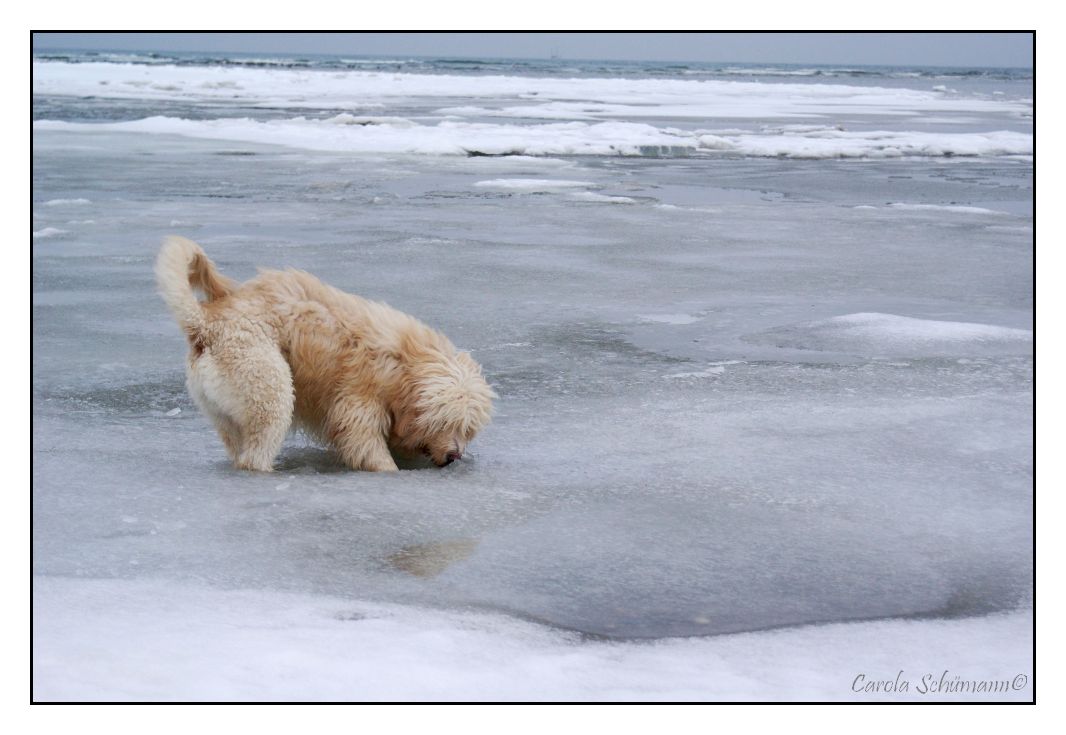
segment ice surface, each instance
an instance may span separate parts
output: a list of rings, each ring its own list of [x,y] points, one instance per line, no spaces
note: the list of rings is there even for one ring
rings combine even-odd
[[[35,686],[46,697],[302,697],[849,698],[860,663],[885,679],[904,667],[976,677],[1027,674],[1032,574],[1032,162],[1010,157],[832,160],[744,157],[477,157],[334,151],[75,122],[34,129],[34,233],[67,232],[33,239]],[[473,352],[499,395],[497,416],[462,460],[443,470],[412,464],[393,476],[347,472],[332,453],[296,436],[287,443],[271,476],[237,472],[183,388],[184,338],[154,291],[151,265],[162,237],[174,230],[198,240],[226,274],[247,279],[259,266],[304,268],[340,287],[415,314]],[[1001,109],[961,132],[981,136],[1000,129]],[[324,121],[321,130],[371,131],[394,123],[340,124]],[[281,682],[258,674],[296,662],[301,675]],[[661,137],[671,121],[557,124],[643,125]],[[380,118],[418,117],[387,106]],[[779,134],[816,136],[823,125]],[[506,673],[511,660],[522,660],[525,674]]]

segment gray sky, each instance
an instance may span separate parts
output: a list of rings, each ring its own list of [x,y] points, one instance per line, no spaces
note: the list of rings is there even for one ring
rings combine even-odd
[[[856,65],[1029,67],[1033,66],[1033,35],[1024,33],[436,33],[36,33],[33,38],[34,49],[51,48],[176,51],[298,53],[527,58],[544,58],[554,54],[562,58],[585,59],[851,64]]]

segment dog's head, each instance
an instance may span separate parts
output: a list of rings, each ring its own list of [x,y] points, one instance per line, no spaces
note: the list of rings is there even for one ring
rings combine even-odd
[[[418,360],[409,367],[408,389],[394,412],[393,442],[404,449],[423,453],[441,468],[462,457],[470,441],[491,420],[493,392],[482,375],[480,366],[466,352],[456,352],[449,356],[435,355],[430,359]]]

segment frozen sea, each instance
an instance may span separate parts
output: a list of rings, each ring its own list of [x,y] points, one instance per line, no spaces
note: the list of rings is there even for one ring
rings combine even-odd
[[[1032,75],[1027,71],[634,64],[630,63],[46,53],[34,59],[33,218],[33,689],[36,700],[860,700],[1032,699],[1033,365]],[[347,472],[330,451],[292,435],[271,474],[237,472],[184,388],[184,339],[155,291],[152,267],[162,237],[175,232],[199,241],[226,274],[247,279],[260,267],[301,267],[344,289],[412,313],[473,353],[500,397],[495,418],[462,461],[442,470],[412,464],[392,475]]]

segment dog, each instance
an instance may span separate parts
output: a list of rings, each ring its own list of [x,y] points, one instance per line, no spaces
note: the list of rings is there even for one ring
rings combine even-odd
[[[294,425],[335,449],[349,469],[373,471],[397,471],[393,451],[402,456],[425,454],[439,468],[461,459],[470,441],[491,419],[493,399],[497,397],[468,353],[458,351],[445,336],[399,310],[333,288],[307,272],[261,270],[258,276],[242,284],[221,274],[199,245],[181,236],[166,237],[155,266],[158,289],[188,339],[187,387],[195,403],[211,419],[237,469],[270,472],[285,437]]]

